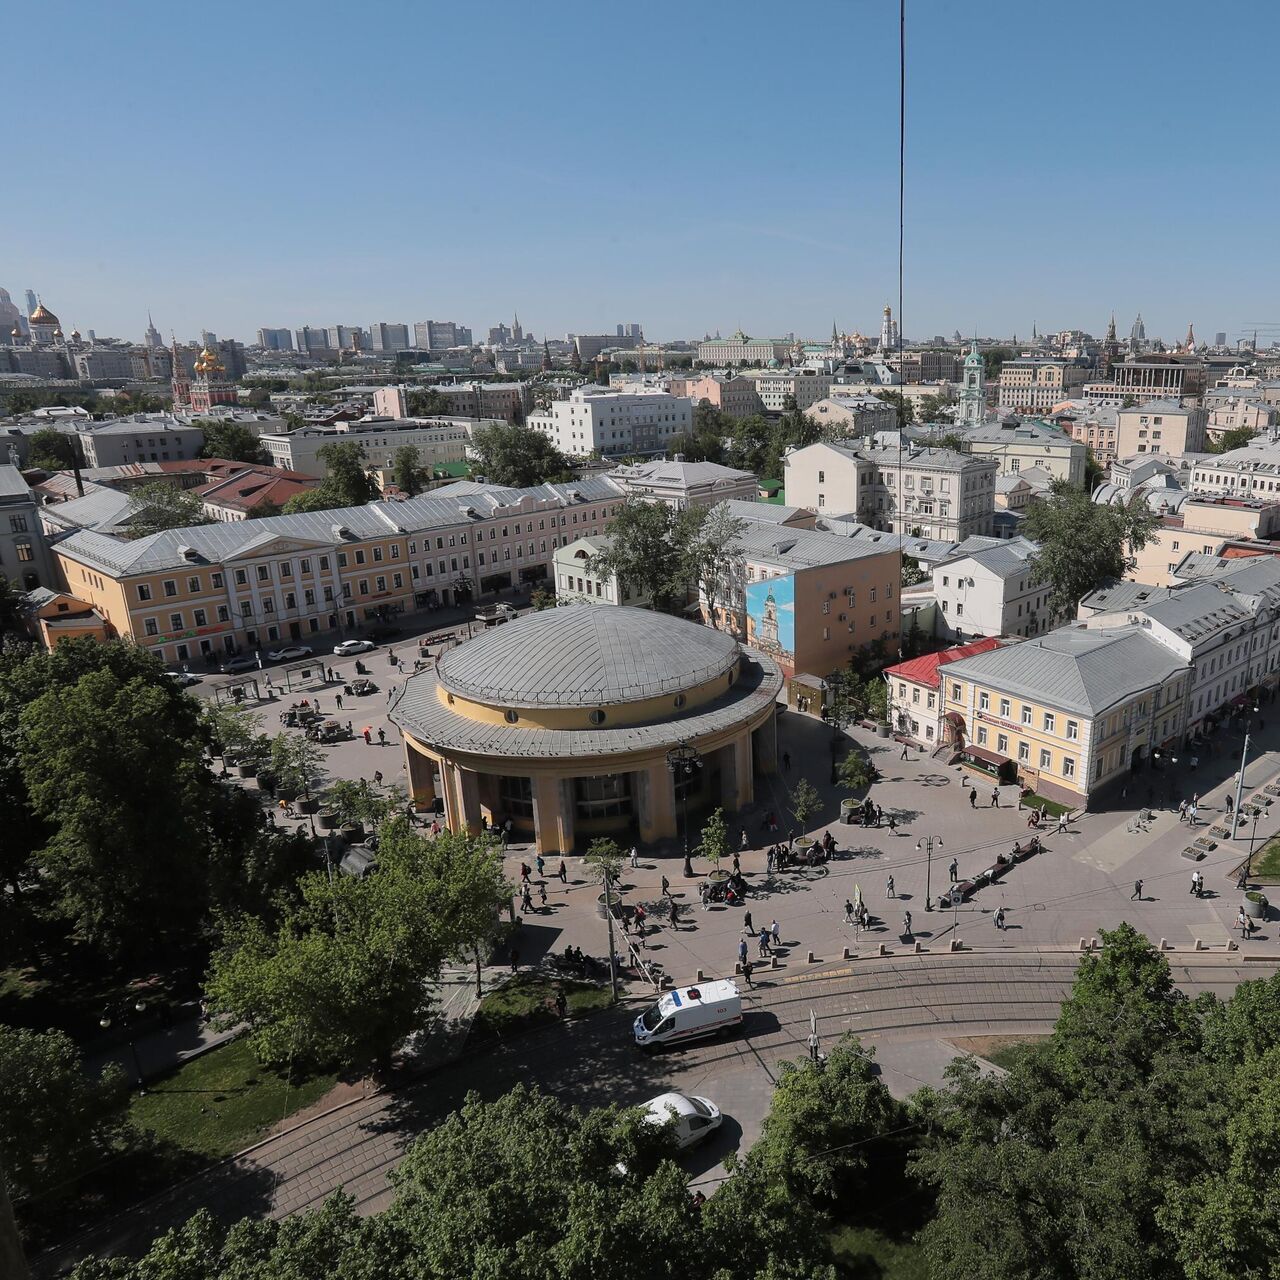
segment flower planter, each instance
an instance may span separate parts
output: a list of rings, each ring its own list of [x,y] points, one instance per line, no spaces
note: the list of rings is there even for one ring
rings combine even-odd
[[[885,739],[889,738],[891,733],[890,725],[883,723],[876,724],[876,733],[878,737]]]
[[[1256,890],[1252,890],[1245,893],[1243,903],[1243,909],[1247,917],[1265,920],[1269,903],[1265,894]]]
[[[847,824],[852,822],[853,813],[855,808],[861,809],[862,805],[860,801],[856,801],[852,799],[845,799],[840,802],[840,820]]]
[[[364,835],[363,823],[353,822],[348,823],[343,823],[339,830],[342,837],[349,843],[356,843],[363,839]]]
[[[298,811],[307,814],[313,814],[317,812],[319,807],[319,801],[314,797],[304,797],[296,800],[295,806]]]
[[[622,914],[621,891],[615,887],[610,891],[609,898],[615,917],[620,919]],[[598,917],[605,920],[607,913],[605,893],[601,892],[596,898],[596,910]]]
[[[319,829],[325,831],[331,831],[338,825],[338,816],[332,812],[319,812],[316,817],[316,824]]]
[[[258,769],[256,765],[251,763],[240,763],[235,766],[235,771],[237,775],[243,778],[252,778],[257,775]]]

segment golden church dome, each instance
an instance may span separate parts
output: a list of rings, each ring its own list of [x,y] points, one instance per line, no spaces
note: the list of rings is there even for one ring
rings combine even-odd
[[[51,325],[55,327],[61,327],[57,316],[53,313],[40,301],[29,317],[29,322],[33,325]]]

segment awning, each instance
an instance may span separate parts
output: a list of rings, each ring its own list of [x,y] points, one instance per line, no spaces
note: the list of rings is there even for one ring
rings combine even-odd
[[[1231,699],[1230,705],[1237,707],[1245,706],[1249,701],[1248,695],[1242,694]]]
[[[962,714],[955,711],[948,711],[945,715],[945,720],[955,726],[963,728],[965,722]]]
[[[970,744],[963,747],[963,753],[985,762],[997,768],[1010,763],[1009,758],[983,748]]]

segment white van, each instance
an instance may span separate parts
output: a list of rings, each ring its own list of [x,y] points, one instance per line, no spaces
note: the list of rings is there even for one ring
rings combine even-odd
[[[732,1031],[742,1023],[741,998],[735,981],[731,979],[708,982],[668,992],[636,1019],[634,1026],[635,1043],[642,1048],[655,1049],[659,1046]]]

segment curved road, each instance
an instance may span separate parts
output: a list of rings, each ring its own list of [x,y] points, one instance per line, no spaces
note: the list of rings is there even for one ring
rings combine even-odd
[[[744,1033],[733,1040],[692,1045],[680,1051],[650,1056],[635,1051],[628,1031],[639,1005],[633,1002],[578,1024],[557,1024],[460,1059],[405,1090],[362,1099],[311,1120],[131,1210],[111,1223],[37,1260],[38,1273],[51,1274],[89,1252],[139,1252],[154,1236],[205,1206],[226,1220],[246,1215],[285,1216],[314,1206],[341,1186],[368,1212],[383,1207],[391,1198],[387,1178],[409,1140],[459,1104],[469,1089],[492,1098],[524,1080],[577,1104],[634,1103],[669,1088],[709,1093],[728,1115],[718,1138],[686,1160],[693,1180],[713,1174],[726,1151],[753,1143],[768,1107],[778,1061],[804,1055],[811,1011],[816,1012],[825,1044],[850,1029],[874,1046],[889,1087],[903,1094],[930,1078],[954,1051],[939,1043],[955,1037],[1048,1032],[1071,983],[1078,956],[1067,952],[1008,951],[895,955],[773,975],[768,969],[748,996]],[[1209,989],[1225,997],[1243,980],[1275,973],[1280,960],[1246,962],[1236,953],[1177,952],[1169,956],[1177,984],[1190,995]]]

